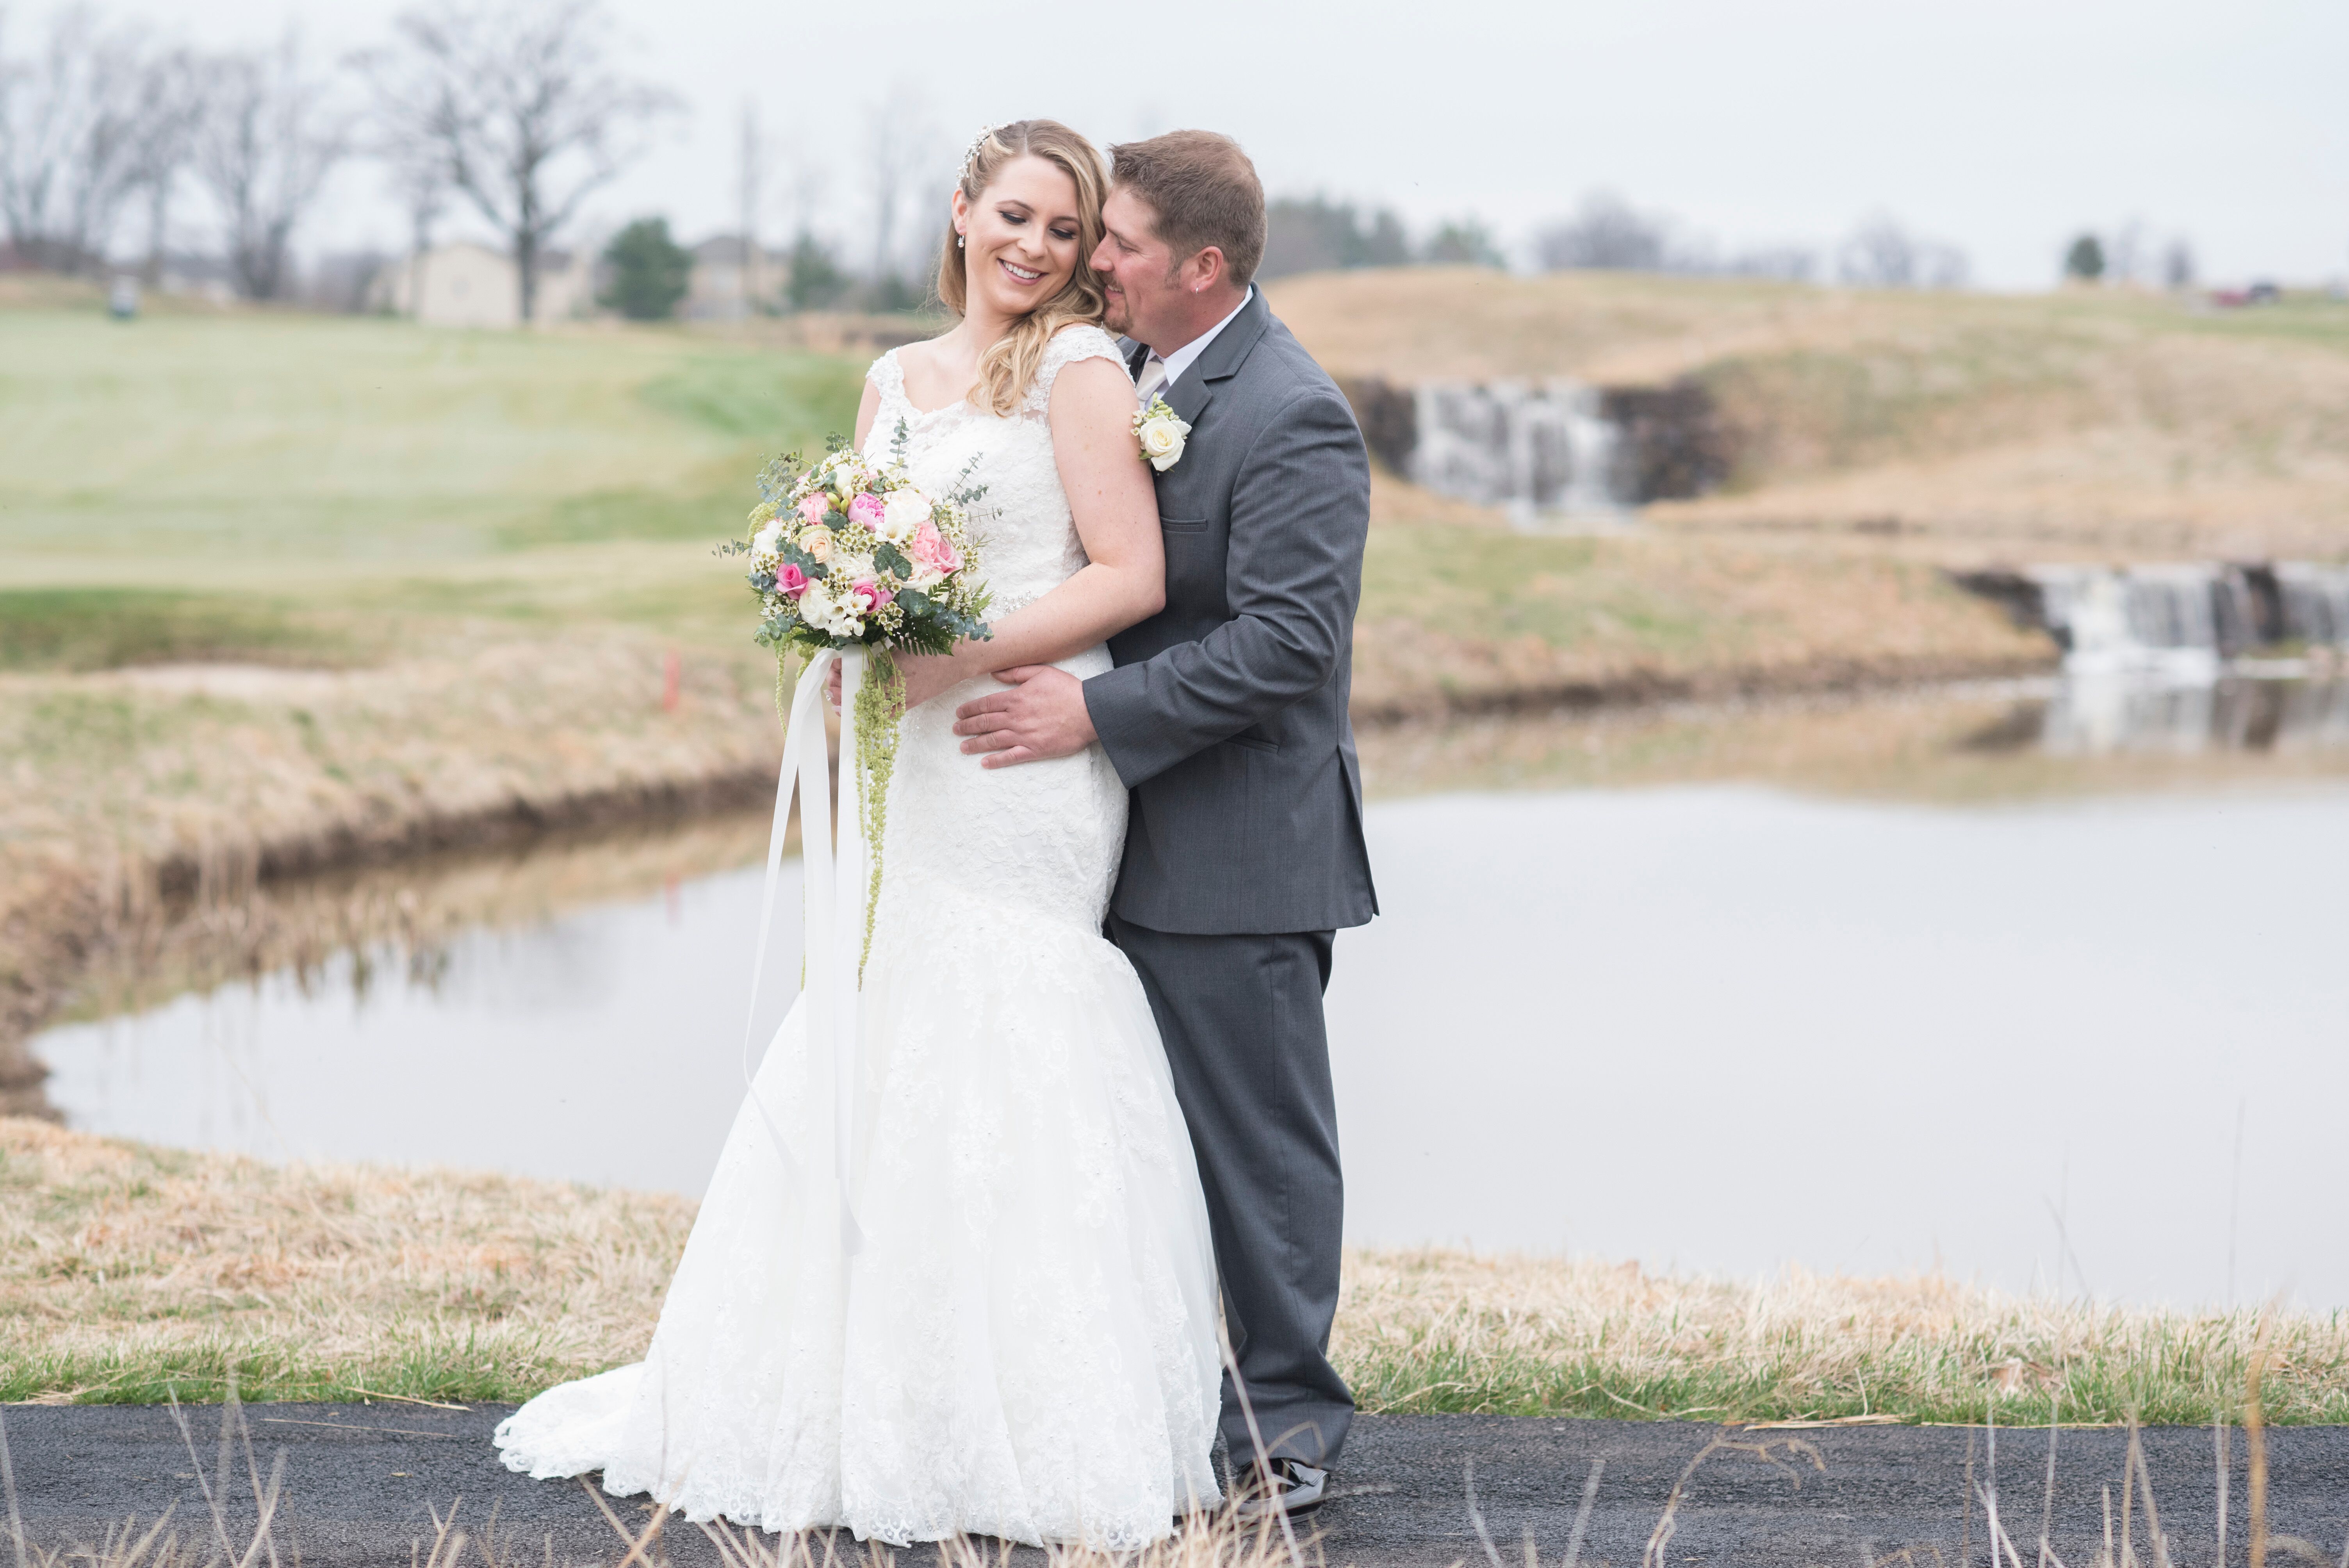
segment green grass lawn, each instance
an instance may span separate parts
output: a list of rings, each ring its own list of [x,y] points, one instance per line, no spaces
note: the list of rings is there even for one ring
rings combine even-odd
[[[121,662],[316,642],[287,627],[306,612],[677,620],[688,632],[734,608],[735,583],[691,546],[724,537],[753,499],[750,478],[768,454],[811,449],[852,428],[863,366],[843,357],[761,352],[667,330],[537,335],[444,332],[379,318],[258,315],[155,316],[123,325],[86,311],[0,312],[0,580],[13,588],[0,654],[5,664]],[[26,598],[26,588],[84,591]]]

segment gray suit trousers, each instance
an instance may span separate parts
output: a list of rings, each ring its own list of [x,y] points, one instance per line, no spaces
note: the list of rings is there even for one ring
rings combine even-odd
[[[1135,966],[1153,1007],[1196,1153],[1221,1279],[1226,1321],[1248,1401],[1244,1409],[1226,1367],[1221,1423],[1235,1465],[1245,1466],[1256,1450],[1247,1418],[1251,1410],[1268,1455],[1327,1468],[1337,1459],[1353,1414],[1353,1397],[1326,1355],[1340,1290],[1342,1193],[1334,1099],[1322,1006],[1335,934],[1183,934],[1137,926],[1112,913],[1108,934]]]

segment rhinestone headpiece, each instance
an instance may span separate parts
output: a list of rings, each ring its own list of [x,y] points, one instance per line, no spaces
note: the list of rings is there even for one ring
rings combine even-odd
[[[973,174],[977,160],[981,150],[995,134],[997,128],[990,125],[982,127],[967,149],[960,169],[958,182],[967,184]]]

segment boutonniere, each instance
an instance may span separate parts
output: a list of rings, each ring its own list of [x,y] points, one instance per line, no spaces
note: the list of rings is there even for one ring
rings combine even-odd
[[[1164,473],[1181,459],[1191,427],[1178,417],[1163,398],[1154,398],[1147,407],[1136,410],[1132,422],[1138,441],[1140,457],[1150,462],[1155,471]]]

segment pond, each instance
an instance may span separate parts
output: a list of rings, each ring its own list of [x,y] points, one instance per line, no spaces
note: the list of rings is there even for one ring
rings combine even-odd
[[[2002,1285],[2137,1301],[2349,1303],[2349,1187],[2342,1172],[2349,1071],[2349,687],[2244,682],[2189,698],[2027,686],[1920,694],[1899,700],[1481,724],[1365,736],[1372,851],[1385,914],[1340,939],[1330,1002],[1353,1242],[1581,1253],[1741,1275],[1786,1264],[1862,1274],[1932,1268]],[[698,1192],[737,1101],[763,823],[735,821],[364,878],[286,897],[282,924],[314,921],[326,903],[409,912],[312,963],[222,985],[160,962],[94,985],[86,1013],[36,1039],[51,1103],[75,1127],[256,1156],[429,1162]],[[795,972],[797,885],[788,861],[771,975]],[[788,1001],[771,985],[760,1041]]]

